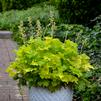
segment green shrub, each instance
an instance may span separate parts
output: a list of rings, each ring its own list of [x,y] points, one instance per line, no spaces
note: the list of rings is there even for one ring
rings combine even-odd
[[[94,29],[90,29],[85,33],[87,34],[82,35],[84,34],[79,35],[79,37],[77,41],[78,41],[78,45],[79,43],[82,47],[82,52],[84,52],[90,56],[92,61],[91,62],[91,63],[99,66],[100,64],[101,66],[101,56],[100,58],[101,54],[101,51],[100,53],[101,47],[101,28],[99,27],[101,27],[98,23],[98,25],[96,25],[92,28]]]
[[[69,40],[65,40],[65,42],[63,43],[58,39],[57,38],[47,37],[42,38],[40,37],[36,37],[35,39],[31,38],[27,44],[20,47],[16,54],[17,56],[15,62],[11,63],[10,67],[9,65],[7,72],[8,71],[10,75],[11,76],[15,79],[18,80],[20,85],[26,85],[30,87],[34,87],[32,86],[38,87],[36,86],[41,87],[47,88],[51,91],[54,91],[62,87],[62,86],[66,86],[71,83],[72,84],[78,83],[78,81],[83,79],[83,73],[89,71],[92,67],[89,62],[89,58],[87,55],[78,53],[77,44]]]
[[[15,9],[25,9],[34,5],[34,4],[41,3],[49,0],[15,0],[14,2],[13,0],[13,4],[12,8]]]
[[[100,9],[101,3],[101,1],[99,0],[81,0],[83,1],[79,0],[58,0],[60,1],[58,7],[60,16],[64,23],[69,23],[73,24],[74,23],[79,24],[83,24],[87,26],[88,25],[92,23],[89,21],[93,19],[101,13],[101,7]]]
[[[44,24],[48,22],[49,14],[50,16],[49,12],[52,11],[54,12],[55,16],[54,17],[58,19],[58,12],[53,6],[45,5],[44,3],[41,5],[37,5],[33,7],[26,10],[18,11],[19,10],[14,10],[3,13],[0,13],[0,29],[10,29],[15,25],[17,25],[21,22],[19,21],[29,22],[27,20],[29,16],[31,16],[34,24],[36,23],[34,22],[38,19]]]
[[[101,86],[101,74],[100,76],[101,70],[101,51],[100,53],[101,47],[101,28],[100,24],[98,24],[94,26],[93,29],[92,28],[89,32],[85,32],[88,34],[84,35],[86,34],[82,35],[83,34],[79,35],[78,41],[79,42],[77,43],[82,45],[82,52],[84,52],[90,56],[91,58],[91,63],[95,65],[96,68],[90,73],[86,73],[85,79],[86,77],[90,83],[88,86],[87,83],[83,85],[84,88],[82,89],[84,90],[81,90],[77,91],[78,87],[76,90],[76,92],[77,96],[79,96],[80,97],[81,95],[81,100],[79,101],[100,101],[101,99],[101,90],[100,92]],[[77,97],[77,101],[78,101],[78,97]],[[82,83],[80,84],[82,85]],[[85,85],[85,88],[84,86]]]
[[[70,39],[75,42],[76,42],[76,41],[79,36],[79,35],[83,34],[81,35],[85,35],[88,33],[85,33],[89,30],[87,28],[82,25],[74,24],[59,24],[57,27],[57,29],[55,35],[56,36],[62,41],[64,41],[66,39]],[[79,40],[79,39],[78,38],[78,40]]]
[[[60,1],[61,0],[49,0],[51,4],[56,6],[57,7]]]
[[[100,101],[101,99],[101,67],[98,68],[96,67],[97,68],[92,71],[88,73],[86,73],[84,77],[90,82],[86,83],[88,82],[84,83],[84,82],[79,83],[79,86],[76,86],[75,89],[74,98],[75,100],[73,101]]]
[[[15,0],[0,0],[1,11],[4,11],[8,10],[12,8],[13,2]]]
[[[2,9],[2,11],[5,11],[13,9],[25,9],[32,6],[37,3],[40,3],[48,0],[0,0]]]

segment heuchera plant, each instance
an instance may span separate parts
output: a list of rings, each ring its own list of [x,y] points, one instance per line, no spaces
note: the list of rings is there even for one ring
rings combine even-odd
[[[32,86],[38,87],[42,87],[47,88],[51,91],[53,91],[57,90],[63,86],[68,86],[68,84],[77,84],[80,79],[83,78],[83,73],[90,70],[92,67],[89,62],[89,57],[85,54],[79,54],[77,46],[77,44],[69,40],[67,40],[63,43],[58,39],[57,38],[47,37],[42,38],[40,37],[34,38],[36,39],[31,38],[26,45],[21,46],[16,53],[16,58],[14,62],[13,61],[9,67],[8,66],[7,72],[16,80],[18,80],[20,85],[26,85],[30,87],[34,87]]]

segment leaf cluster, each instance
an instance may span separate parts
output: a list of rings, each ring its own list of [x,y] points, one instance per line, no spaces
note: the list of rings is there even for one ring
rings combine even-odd
[[[15,79],[18,80],[20,85],[28,85],[29,87],[36,86],[47,88],[51,91],[54,91],[62,87],[63,86],[67,86],[69,83],[74,84],[76,83],[77,84],[79,80],[83,77],[83,73],[90,70],[92,67],[89,62],[89,58],[87,55],[83,54],[79,54],[77,46],[77,44],[69,40],[67,40],[63,43],[58,39],[57,38],[47,37],[42,38],[40,37],[34,38],[36,39],[31,38],[26,45],[21,46],[17,52],[16,53],[17,56],[15,61],[9,66],[7,70],[10,75],[11,76]]]

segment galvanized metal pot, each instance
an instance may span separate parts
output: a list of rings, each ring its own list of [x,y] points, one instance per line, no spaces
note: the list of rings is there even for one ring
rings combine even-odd
[[[63,87],[59,90],[55,92],[51,93],[48,89],[37,87],[32,87],[29,91],[29,98],[30,100],[28,101],[72,101],[73,95],[73,91],[69,88],[68,87],[66,88]]]

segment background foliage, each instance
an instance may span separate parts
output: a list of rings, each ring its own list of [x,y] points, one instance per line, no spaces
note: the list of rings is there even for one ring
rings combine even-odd
[[[93,24],[90,20],[94,19],[94,18],[100,14],[101,14],[101,1],[99,0],[59,0],[60,2],[57,1],[58,5],[59,12],[60,16],[64,23],[70,23],[74,24],[73,23],[86,25],[87,26],[93,25]]]
[[[46,1],[48,0],[0,0],[0,6],[2,11],[7,11],[13,9],[25,9],[32,6],[32,5]]]
[[[0,29],[2,29],[11,30],[14,26],[18,26],[21,20],[25,22],[26,24],[28,21],[28,17],[31,17],[32,19],[32,23],[35,24],[37,19],[38,19],[40,20],[42,24],[47,24],[48,20],[49,20],[50,12],[51,11],[55,12],[54,13],[54,17],[56,20],[55,19],[56,23],[59,19],[58,12],[55,8],[54,6],[50,6],[44,3],[43,3],[39,5],[33,5],[35,6],[26,10],[20,10],[22,11],[16,10],[12,10],[4,13],[0,13]]]

